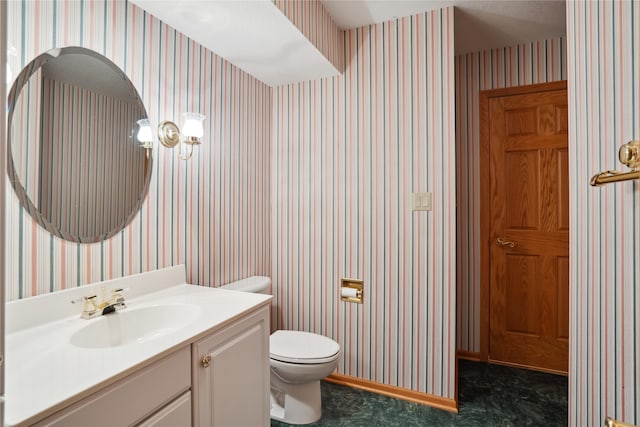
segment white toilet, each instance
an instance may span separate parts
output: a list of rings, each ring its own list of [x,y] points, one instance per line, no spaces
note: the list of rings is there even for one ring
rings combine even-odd
[[[336,368],[341,352],[340,345],[330,338],[313,333],[287,330],[278,330],[270,336],[271,396],[271,418],[291,424],[307,424],[317,421],[321,416],[321,401],[320,380],[326,377]],[[271,281],[269,277],[259,276],[255,276],[222,286],[223,289],[268,294]]]

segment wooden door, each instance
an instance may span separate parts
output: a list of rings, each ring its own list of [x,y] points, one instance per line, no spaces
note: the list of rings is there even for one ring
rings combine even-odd
[[[547,371],[566,373],[568,369],[568,295],[569,273],[568,236],[569,231],[567,101],[566,89],[546,90],[542,84],[542,90],[530,93],[508,94],[488,98],[490,175],[490,219],[489,242],[490,274],[490,327],[489,360]]]

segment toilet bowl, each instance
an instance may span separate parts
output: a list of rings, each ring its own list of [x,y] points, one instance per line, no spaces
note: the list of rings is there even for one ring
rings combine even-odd
[[[321,399],[320,380],[331,374],[336,367],[341,353],[340,345],[330,338],[310,332],[286,330],[277,330],[270,336],[270,386],[271,418],[290,424],[307,424],[317,421],[321,416]],[[224,289],[269,294],[270,278],[261,276],[254,276],[221,287]]]

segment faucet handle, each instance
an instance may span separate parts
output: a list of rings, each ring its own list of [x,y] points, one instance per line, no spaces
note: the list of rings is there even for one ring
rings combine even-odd
[[[121,309],[126,308],[125,299],[123,295],[122,294],[130,289],[128,288],[117,288],[111,290],[111,304],[113,304],[114,305],[116,309]]]
[[[82,302],[83,304],[83,309],[80,317],[87,319],[93,317],[97,314],[97,295],[90,295],[70,301],[74,304]]]
[[[115,288],[111,290],[112,294],[118,293],[119,294],[128,292],[131,288],[127,287],[129,288]]]
[[[97,296],[96,295],[92,295],[84,298],[84,311],[95,311],[96,309]]]
[[[95,304],[97,297],[97,295],[88,295],[90,296],[85,296],[71,300],[72,305],[73,304],[84,303],[85,305],[89,302],[91,302]]]

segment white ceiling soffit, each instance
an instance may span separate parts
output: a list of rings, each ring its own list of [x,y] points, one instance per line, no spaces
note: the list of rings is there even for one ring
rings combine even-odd
[[[504,0],[500,1],[470,0],[433,1],[423,0],[321,0],[325,8],[339,27],[343,29],[350,29],[450,6],[455,6],[455,53],[459,54],[515,45],[521,43],[543,40],[548,38],[566,35],[566,2],[562,0]]]
[[[330,62],[304,36],[270,0],[221,1],[187,0],[160,1],[154,0],[131,0],[135,4],[249,74],[270,86],[275,86],[325,77],[340,74]]]

